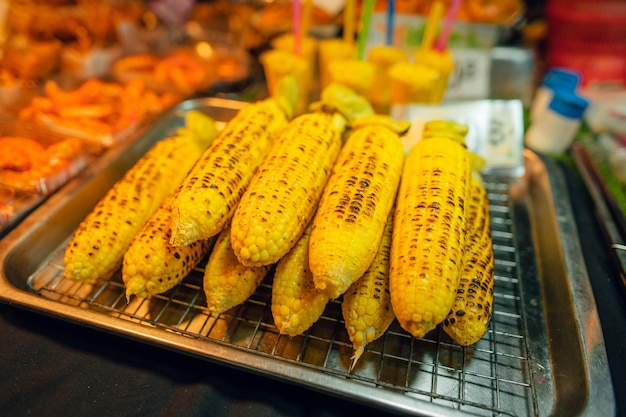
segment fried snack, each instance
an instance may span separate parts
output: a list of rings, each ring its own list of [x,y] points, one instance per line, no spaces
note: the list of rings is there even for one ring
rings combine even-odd
[[[0,183],[10,187],[20,194],[45,194],[49,191],[56,188],[73,176],[84,167],[85,161],[84,145],[80,140],[73,138],[65,139],[46,147],[35,140],[25,137],[5,136],[0,138]]]
[[[144,81],[136,79],[126,83],[105,82],[90,78],[75,90],[65,92],[53,81],[47,81],[44,87],[44,94],[33,98],[29,105],[22,109],[18,116],[19,120],[38,123],[60,133],[78,137],[108,148],[136,128],[149,117],[161,112],[181,100],[180,94],[164,93],[160,94],[148,89]]]

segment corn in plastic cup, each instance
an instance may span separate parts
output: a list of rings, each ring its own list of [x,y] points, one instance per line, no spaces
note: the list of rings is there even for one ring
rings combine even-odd
[[[295,114],[303,114],[308,108],[312,86],[312,73],[309,63],[306,58],[284,50],[273,49],[262,53],[259,58],[264,70],[268,91],[270,95],[274,94],[279,81],[285,76],[293,76],[296,82],[298,89],[296,104],[294,110]]]
[[[360,95],[368,99],[371,97],[371,93],[373,88],[376,75],[376,69],[374,64],[365,60],[349,59],[329,62],[329,68],[330,83],[335,83],[343,85],[351,89]]]
[[[446,49],[442,52],[430,49],[432,50],[419,50],[414,53],[414,62],[418,64],[424,65],[437,71],[440,75],[438,85],[435,96],[435,102],[441,102],[447,89],[449,76],[454,71],[454,60],[450,51]]]
[[[440,102],[440,75],[438,71],[421,64],[406,62],[402,62],[394,65],[390,68],[391,86],[391,105],[416,103],[421,104],[436,104]]]
[[[376,73],[374,82],[369,99],[376,112],[382,114],[388,114],[390,109],[391,99],[391,85],[390,68],[397,63],[402,62],[407,62],[408,58],[404,51],[397,47],[382,45],[378,45],[371,48],[368,53],[367,60],[375,65]]]
[[[334,61],[354,59],[356,58],[356,47],[354,43],[338,38],[320,40],[318,46],[318,57],[320,80],[320,85],[321,89],[327,87],[331,81],[329,66],[330,63]]]

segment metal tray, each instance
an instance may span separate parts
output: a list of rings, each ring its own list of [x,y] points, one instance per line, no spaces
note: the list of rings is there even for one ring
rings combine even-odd
[[[331,302],[322,317],[305,335],[291,338],[279,335],[272,321],[270,307],[271,283],[269,277],[246,303],[216,317],[207,312],[202,288],[202,269],[194,270],[180,286],[163,295],[127,303],[120,275],[87,286],[62,279],[64,247],[79,222],[118,178],[155,142],[183,123],[184,111],[195,107],[224,122],[239,108],[240,103],[217,99],[199,99],[183,102],[127,146],[114,148],[35,211],[0,242],[0,297],[4,302],[183,353],[276,378],[399,414],[439,416],[481,415],[545,416],[550,415],[613,415],[616,407],[598,314],[583,259],[564,179],[555,165],[529,151],[524,152],[525,174],[521,177],[485,175],[491,207],[496,279],[493,317],[488,332],[476,345],[462,349],[442,331],[434,330],[423,339],[414,339],[394,323],[384,336],[370,345],[354,370],[348,371],[352,349],[343,324],[339,302]]]

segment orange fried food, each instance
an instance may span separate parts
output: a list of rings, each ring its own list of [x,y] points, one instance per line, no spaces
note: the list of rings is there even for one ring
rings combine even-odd
[[[14,191],[8,187],[0,186],[0,226],[5,224],[9,222],[12,217],[14,213],[14,206],[13,201],[14,195]]]
[[[46,147],[35,140],[27,137],[9,136],[0,137],[0,183],[24,193],[39,192],[45,192],[65,181],[83,166],[84,146],[83,142],[74,138],[66,138]]]
[[[142,78],[152,87],[158,90],[176,91],[186,96],[191,95],[208,85],[212,76],[209,63],[193,52],[184,50],[177,50],[162,58],[149,54],[144,53],[127,56],[117,61],[113,67],[113,72],[119,80],[130,80],[138,78]]]
[[[154,70],[154,77],[157,82],[166,84],[170,83],[174,85],[181,93],[189,95],[205,85],[209,75],[208,66],[201,58],[194,54],[184,51],[177,51],[165,58],[157,64]]]
[[[122,73],[125,72],[152,72],[159,60],[156,56],[146,53],[138,53],[121,58],[117,61],[115,63],[113,67],[113,71]]]
[[[0,138],[0,169],[5,170],[17,171],[22,172],[30,169],[37,164],[37,160],[45,149],[41,144],[34,140],[28,138],[18,137],[6,136]]]
[[[19,114],[20,120],[37,122],[62,133],[87,139],[108,146],[115,142],[114,136],[121,132],[125,132],[137,126],[147,118],[161,112],[182,99],[180,95],[160,94],[150,90],[142,79],[138,78],[125,83],[106,82],[91,78],[73,91],[64,91],[53,81],[46,82],[43,96],[37,96]]]
[[[504,24],[511,23],[515,16],[521,14],[525,8],[522,0],[465,0],[462,5],[462,10],[466,16],[466,20],[472,22],[483,23]]]

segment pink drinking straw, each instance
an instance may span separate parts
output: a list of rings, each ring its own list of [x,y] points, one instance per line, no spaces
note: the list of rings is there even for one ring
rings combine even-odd
[[[292,31],[294,39],[294,51],[296,55],[301,55],[302,31],[301,20],[302,14],[302,4],[301,0],[292,0]]]
[[[457,18],[458,13],[462,0],[452,0],[445,18],[442,29],[439,35],[435,40],[432,48],[440,52],[444,52],[448,45],[449,38]]]

